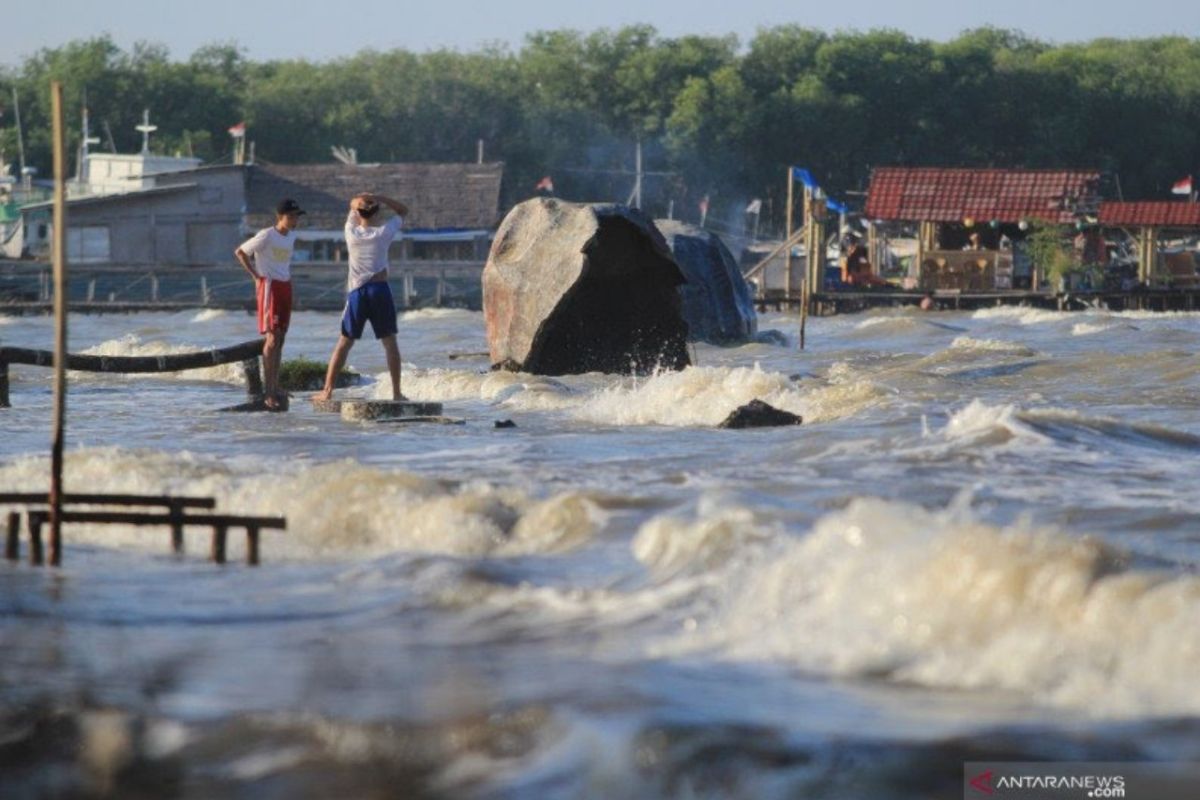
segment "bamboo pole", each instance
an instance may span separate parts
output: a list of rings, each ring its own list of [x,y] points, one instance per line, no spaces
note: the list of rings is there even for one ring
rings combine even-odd
[[[66,176],[65,132],[62,82],[52,82],[54,198],[53,207],[53,242],[54,306],[56,323],[53,398],[53,432],[51,462],[49,563],[53,566],[61,565],[61,520],[63,451],[65,434],[67,327]]]
[[[794,209],[793,205],[794,185],[794,168],[789,165],[787,177],[786,219],[785,228],[785,241],[791,241],[793,233],[793,223]],[[792,270],[791,261],[791,247],[787,246],[785,253],[784,264],[785,265],[784,286],[785,297],[790,299],[791,277]]]
[[[813,192],[807,185],[804,190],[803,203],[803,227],[805,234],[805,248],[806,254],[805,275],[801,288],[801,315],[798,344],[801,351],[805,348],[806,338],[806,327],[811,287],[813,220],[812,212]],[[790,291],[787,295],[790,301]]]

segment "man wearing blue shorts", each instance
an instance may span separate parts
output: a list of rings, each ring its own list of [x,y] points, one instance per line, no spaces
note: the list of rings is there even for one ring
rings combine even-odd
[[[401,372],[400,355],[396,340],[397,328],[395,305],[388,282],[388,250],[408,213],[407,205],[388,197],[365,193],[352,198],[344,230],[348,252],[347,302],[341,323],[341,334],[330,359],[323,390],[314,397],[317,402],[331,399],[336,379],[355,341],[361,338],[367,322],[384,348],[391,380],[393,400],[405,400],[400,388]],[[385,223],[379,225],[377,219],[381,205],[387,206],[396,214]]]

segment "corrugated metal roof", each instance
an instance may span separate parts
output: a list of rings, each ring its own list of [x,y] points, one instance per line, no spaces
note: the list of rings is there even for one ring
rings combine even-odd
[[[194,189],[199,186],[195,183],[184,183],[165,186],[160,186],[109,194],[88,195],[80,197],[68,197],[66,202],[68,207],[91,205],[113,204],[131,201],[137,201],[147,197],[155,196]],[[21,206],[21,212],[47,209],[51,209],[54,204],[53,199]]]
[[[1015,222],[1038,219],[1066,224],[1075,220],[1075,211],[1094,207],[1098,202],[1099,171],[1081,170],[1020,170],[984,169],[907,168],[890,167],[873,170],[866,206],[866,214],[874,219],[914,221],[953,222],[969,218],[981,221]]]
[[[1101,204],[1099,215],[1099,224],[1113,226],[1191,227],[1200,228],[1200,203],[1173,201],[1151,201],[1147,202],[1105,202]]]
[[[247,172],[247,217],[251,227],[264,227],[274,223],[274,209],[281,198],[292,197],[307,211],[303,227],[340,230],[345,222],[349,200],[359,192],[370,191],[392,197],[408,205],[411,211],[405,227],[429,228],[489,229],[497,225],[503,163],[391,163],[372,165],[317,164],[311,165],[253,165]]]

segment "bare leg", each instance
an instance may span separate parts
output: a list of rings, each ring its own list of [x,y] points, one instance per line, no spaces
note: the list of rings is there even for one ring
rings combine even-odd
[[[337,376],[343,367],[349,352],[353,345],[354,340],[341,335],[331,355],[327,370],[324,387],[313,399],[322,401],[330,399],[334,390]]]
[[[401,359],[395,335],[391,335],[380,340],[385,351],[387,363],[391,379],[393,394],[393,400],[406,400],[401,391]]]
[[[271,409],[279,406],[276,396],[278,392],[278,370],[282,348],[283,336],[277,332],[268,332],[265,336],[263,355],[264,387],[264,404]]]
[[[277,346],[275,350],[274,357],[275,390],[274,394],[277,396],[284,394],[279,384],[279,377],[282,360],[282,355],[286,338],[286,331],[281,331],[275,334],[277,339]]]

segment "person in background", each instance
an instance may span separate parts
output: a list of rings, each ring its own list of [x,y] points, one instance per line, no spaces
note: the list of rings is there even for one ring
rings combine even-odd
[[[982,238],[979,232],[975,231],[970,234],[968,238],[968,244],[962,249],[965,251],[980,251],[984,250],[982,243]]]
[[[872,267],[865,248],[857,238],[850,238],[846,245],[846,252],[842,266],[844,282],[853,286],[886,286],[888,282],[872,274]]]
[[[290,323],[292,296],[290,269],[299,217],[306,213],[293,198],[283,199],[276,207],[276,225],[261,230],[235,250],[234,256],[255,282],[259,331],[265,337],[263,350],[264,404],[268,409],[279,410],[282,406],[278,378],[284,342]]]
[[[406,399],[401,392],[401,363],[396,337],[398,331],[395,305],[388,281],[388,251],[410,210],[405,204],[385,196],[363,193],[351,199],[349,214],[344,227],[348,256],[347,300],[341,324],[341,334],[331,356],[323,389],[314,397],[314,401],[325,401],[332,397],[337,378],[355,341],[360,339],[368,322],[384,349],[391,380],[393,401]],[[379,225],[377,218],[382,204],[394,211],[394,217]]]

